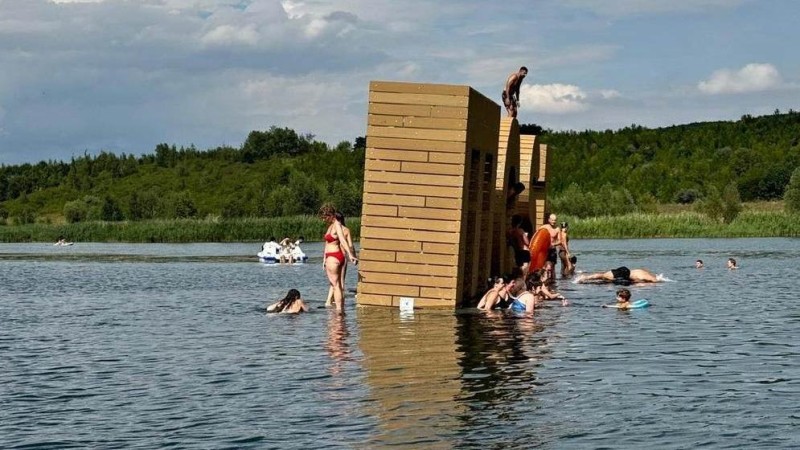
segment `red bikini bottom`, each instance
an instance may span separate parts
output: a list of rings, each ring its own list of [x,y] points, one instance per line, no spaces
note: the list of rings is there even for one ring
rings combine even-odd
[[[345,257],[342,251],[338,249],[338,251],[326,253],[324,254],[325,258],[329,257],[333,257],[337,259],[341,265],[345,263]]]

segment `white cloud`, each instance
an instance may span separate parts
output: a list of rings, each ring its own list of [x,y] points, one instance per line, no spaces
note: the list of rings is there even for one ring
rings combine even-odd
[[[736,71],[725,69],[718,70],[712,73],[709,79],[702,81],[698,83],[698,89],[703,93],[712,95],[719,94],[757,92],[775,89],[781,87],[783,83],[782,77],[776,67],[770,64],[755,63],[751,63]]]
[[[621,96],[620,92],[616,90],[612,89],[605,89],[599,91],[600,96],[604,99],[607,100],[618,98]]]
[[[559,84],[549,84],[545,85],[523,85],[520,94],[520,102],[522,110],[528,110],[541,113],[558,114],[566,114],[584,111],[590,106],[587,102],[588,96],[582,89],[575,85]]]
[[[258,43],[259,39],[259,34],[254,25],[250,24],[242,27],[231,25],[222,25],[214,28],[203,36],[201,40],[204,44],[211,45],[226,45],[239,44],[254,45]]]

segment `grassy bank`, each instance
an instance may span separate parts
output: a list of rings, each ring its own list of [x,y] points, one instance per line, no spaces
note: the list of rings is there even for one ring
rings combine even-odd
[[[712,238],[757,237],[793,237],[800,236],[800,216],[794,216],[781,211],[750,210],[743,212],[730,224],[722,224],[697,213],[685,211],[673,213],[651,214],[634,214],[610,217],[598,217],[582,219],[559,218],[570,222],[570,236],[574,238],[695,238],[703,237]]]
[[[59,236],[65,236],[67,240],[79,242],[262,242],[272,236],[278,239],[287,236],[304,236],[307,241],[318,241],[325,230],[325,224],[315,216],[296,216],[281,218],[255,218],[224,220],[215,219],[197,220],[161,220],[134,222],[94,222],[67,224],[36,224],[13,226],[0,226],[0,242],[55,242]],[[586,238],[696,238],[771,237],[800,237],[800,216],[794,216],[778,210],[751,209],[741,213],[737,219],[728,225],[713,221],[702,215],[689,211],[682,211],[654,214],[632,214],[620,216],[579,219],[562,216],[558,219],[570,222],[570,236],[575,239]],[[355,218],[347,220],[356,241],[360,235],[360,219]]]
[[[223,220],[219,219],[190,220],[192,219],[125,222],[88,222],[68,224],[36,224],[12,226],[0,226],[0,242],[56,242],[59,236],[64,236],[68,241],[83,242],[156,242],[160,243],[217,242],[262,242],[271,237],[279,239],[287,236],[294,237],[304,236],[309,241],[319,240],[327,227],[319,218],[312,216],[296,216],[280,218],[250,218]],[[351,219],[347,222],[356,240],[358,236],[360,219]]]

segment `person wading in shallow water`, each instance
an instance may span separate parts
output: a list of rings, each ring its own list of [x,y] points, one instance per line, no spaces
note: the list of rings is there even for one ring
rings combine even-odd
[[[350,230],[345,224],[345,218],[343,214],[339,212],[335,212],[335,217],[342,227],[344,239],[340,243],[340,247],[344,252],[348,246],[354,251],[353,256],[357,258]],[[340,277],[340,284],[343,295],[346,296],[345,281],[347,269],[347,260],[345,260],[342,267]],[[333,305],[333,297],[334,293],[332,287],[330,287],[326,301],[325,307],[329,307]]]
[[[333,292],[333,299],[336,310],[339,314],[344,314],[344,295],[340,281],[341,274],[344,265],[346,252],[350,260],[354,265],[358,262],[353,249],[345,238],[344,231],[340,222],[336,220],[336,210],[330,205],[324,205],[320,210],[320,216],[328,225],[327,231],[324,237],[325,244],[324,249],[323,261],[325,272]]]

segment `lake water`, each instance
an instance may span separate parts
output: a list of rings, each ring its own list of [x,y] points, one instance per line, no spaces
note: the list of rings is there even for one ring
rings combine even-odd
[[[559,279],[559,288],[574,304],[537,310],[533,318],[504,313],[486,314],[473,310],[400,312],[382,308],[355,308],[351,292],[344,319],[320,308],[328,287],[321,268],[321,244],[303,245],[311,263],[297,266],[264,266],[255,261],[258,244],[81,244],[66,248],[42,244],[0,244],[0,448],[383,448],[391,446],[415,448],[800,448],[800,308],[798,304],[800,239],[574,240],[579,270],[600,271],[623,265],[649,268],[673,281],[632,289],[634,298],[648,298],[653,307],[628,312],[598,308],[614,301],[614,286],[578,285]],[[305,315],[265,315],[263,305],[282,297],[289,288],[298,288],[314,309]],[[741,269],[730,272],[723,267],[729,255],[738,259]],[[706,269],[693,269],[696,258],[705,260]],[[355,272],[350,271],[347,287],[355,288]]]

